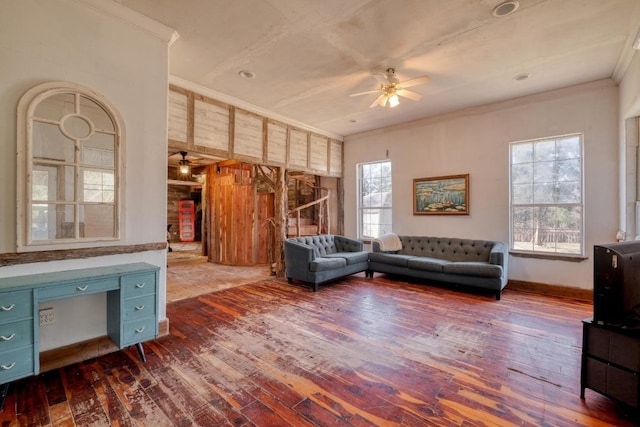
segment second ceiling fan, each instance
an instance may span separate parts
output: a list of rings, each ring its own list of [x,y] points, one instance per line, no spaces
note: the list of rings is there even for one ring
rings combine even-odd
[[[400,82],[396,76],[394,67],[386,69],[386,75],[374,74],[374,76],[380,83],[379,89],[356,93],[349,95],[352,97],[382,92],[370,106],[370,108],[378,106],[384,107],[388,103],[391,108],[396,107],[399,103],[399,97],[404,97],[416,101],[420,100],[423,97],[419,94],[405,89],[429,82],[430,78],[427,75]]]

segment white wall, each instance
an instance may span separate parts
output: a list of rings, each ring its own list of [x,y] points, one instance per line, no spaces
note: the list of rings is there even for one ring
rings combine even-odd
[[[356,163],[386,159],[387,149],[392,163],[394,231],[399,234],[468,238],[509,241],[509,142],[579,132],[584,133],[585,175],[585,251],[589,259],[581,262],[536,259],[510,256],[509,279],[588,289],[592,288],[592,253],[594,244],[614,241],[618,225],[618,87],[609,79],[470,109],[345,138],[345,235],[356,236]],[[413,216],[412,179],[417,178],[470,173],[470,216]]]
[[[174,32],[113,2],[97,0],[22,0],[0,2],[0,183],[0,253],[16,252],[16,108],[21,95],[35,85],[49,81],[69,81],[89,87],[101,93],[117,108],[123,118],[126,133],[124,171],[124,217],[122,239],[116,244],[125,245],[164,242],[166,232],[166,168],[168,72],[168,44]],[[106,334],[105,322],[106,311],[104,294],[84,297],[81,305],[60,301],[52,303],[58,322],[41,330],[41,349],[47,349]],[[0,276],[9,277],[18,275],[144,261],[161,267],[160,319],[166,318],[165,303],[166,251],[151,251],[144,253],[1,267]]]

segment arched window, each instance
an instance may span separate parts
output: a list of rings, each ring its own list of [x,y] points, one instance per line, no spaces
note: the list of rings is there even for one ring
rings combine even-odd
[[[104,97],[89,89],[75,84],[55,82],[36,86],[22,96],[18,109],[18,249],[27,250],[41,245],[67,247],[84,242],[115,240],[119,239],[120,193],[120,152],[123,141],[122,123],[117,112]]]

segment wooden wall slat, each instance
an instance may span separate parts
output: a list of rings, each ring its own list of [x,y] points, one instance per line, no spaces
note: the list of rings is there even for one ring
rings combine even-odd
[[[169,92],[168,109],[168,135],[169,139],[184,143],[187,143],[188,127],[188,116],[187,112],[188,108],[188,96],[185,94],[170,90]]]
[[[289,168],[304,171],[306,171],[308,167],[308,133],[304,131],[295,128],[291,128],[290,131],[289,160]]]
[[[287,160],[287,125],[269,120],[267,124],[267,154],[266,163],[270,165],[285,165]]]
[[[257,161],[263,161],[263,121],[262,117],[244,111],[236,108],[235,122],[234,155],[242,156],[251,158]]]
[[[328,146],[329,148],[328,138],[317,134],[311,134],[310,141],[310,152],[309,167],[313,170],[326,174],[328,171]]]
[[[336,140],[331,140],[330,145],[330,158],[329,173],[333,176],[342,176],[343,158],[343,142]]]
[[[211,148],[229,153],[229,109],[226,107],[196,99],[194,111],[194,144],[200,146]]]

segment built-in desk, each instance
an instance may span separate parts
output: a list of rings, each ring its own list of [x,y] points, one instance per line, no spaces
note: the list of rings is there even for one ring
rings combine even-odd
[[[21,276],[0,279],[0,385],[0,411],[10,382],[40,373],[39,350],[39,318],[38,311],[39,303],[54,300],[102,292],[107,292],[107,333],[111,340],[121,349],[136,344],[144,361],[144,354],[141,343],[158,337],[158,299],[159,267],[145,263],[128,264]]]

